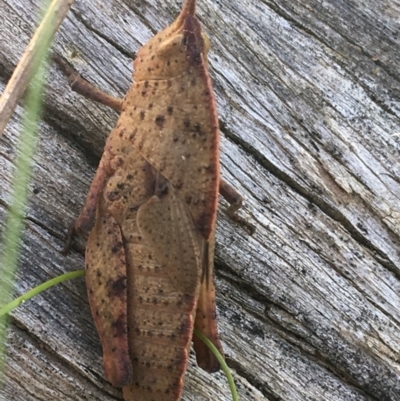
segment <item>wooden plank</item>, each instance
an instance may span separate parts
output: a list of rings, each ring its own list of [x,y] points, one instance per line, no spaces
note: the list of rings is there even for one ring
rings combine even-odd
[[[222,125],[222,174],[247,198],[243,213],[258,225],[256,234],[251,238],[221,213],[217,233],[217,276],[219,325],[229,364],[235,371],[241,400],[400,400],[400,227],[400,139],[391,135],[400,132],[398,69],[400,58],[399,5],[392,0],[370,1],[318,0],[276,1],[244,0],[215,2],[199,0],[199,17],[213,44],[209,59]],[[71,92],[59,69],[51,67],[29,211],[16,288],[18,294],[60,273],[83,268],[83,240],[66,259],[59,254],[68,225],[78,215],[106,138],[118,115]],[[103,380],[100,347],[90,315],[82,278],[56,287],[15,310],[12,317],[6,387],[0,394],[0,400],[121,400],[121,393]],[[131,82],[131,55],[157,31],[171,22],[182,4],[175,1],[77,0],[56,38],[54,49],[69,59],[85,78],[113,95],[122,97]],[[2,90],[34,30],[37,1],[0,0],[0,81]],[[191,363],[182,400],[231,399],[222,374],[209,376]],[[2,228],[22,110],[20,106],[0,143],[0,223]]]

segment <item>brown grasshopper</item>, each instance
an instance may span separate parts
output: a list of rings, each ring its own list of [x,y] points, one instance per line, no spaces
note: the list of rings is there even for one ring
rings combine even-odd
[[[90,306],[102,345],[105,376],[114,386],[122,386],[125,401],[175,401],[180,400],[194,326],[206,335],[222,353],[217,331],[213,266],[217,209],[219,192],[232,204],[228,211],[232,216],[241,204],[241,196],[219,178],[219,132],[216,105],[208,70],[206,56],[210,45],[195,15],[196,0],[186,0],[181,12],[173,24],[156,35],[138,51],[134,64],[133,84],[123,101],[108,96],[85,81],[59,57],[54,57],[68,76],[73,90],[121,111],[117,125],[106,141],[105,149],[82,211],[70,232],[70,240],[75,231],[91,231],[86,246],[86,276]],[[220,369],[217,360],[199,339],[192,337],[199,366],[210,373]]]

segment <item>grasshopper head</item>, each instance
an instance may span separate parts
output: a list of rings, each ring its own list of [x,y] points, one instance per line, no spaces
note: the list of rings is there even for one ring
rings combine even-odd
[[[134,62],[134,72],[133,77],[135,82],[146,80],[151,80],[170,79],[180,75],[197,65],[201,65],[205,62],[207,53],[210,47],[210,42],[207,36],[201,32],[200,24],[195,15],[196,0],[186,0],[183,8],[180,14],[172,24],[156,35],[140,49]]]

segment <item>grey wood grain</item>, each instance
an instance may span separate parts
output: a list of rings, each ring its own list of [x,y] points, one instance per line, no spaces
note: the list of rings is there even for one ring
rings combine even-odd
[[[257,232],[251,237],[220,213],[216,253],[219,325],[228,362],[234,370],[241,400],[369,400],[400,400],[400,162],[400,123],[399,65],[400,61],[400,2],[393,0],[370,1],[354,0],[275,0],[198,0],[198,15],[213,44],[209,59],[220,114],[222,175],[247,199],[242,214],[257,225]],[[59,254],[67,227],[78,214],[96,168],[105,138],[117,120],[117,113],[72,93],[57,66],[51,66],[33,182],[16,286],[17,295],[60,273],[83,268],[83,241],[79,242],[67,258]],[[11,318],[5,388],[0,391],[0,400],[121,400],[121,393],[103,380],[100,345],[90,315],[83,278],[57,286],[14,311]],[[130,84],[132,67],[130,58],[143,43],[173,20],[182,3],[173,0],[77,0],[55,39],[54,50],[66,57],[85,78],[115,96],[123,96]],[[0,0],[0,88],[4,87],[35,28],[37,2],[29,0]],[[23,110],[19,106],[0,143],[0,225],[3,232],[5,211],[8,207],[15,148]],[[230,400],[229,390],[222,374],[209,375],[196,368],[193,357],[186,376],[184,400]]]

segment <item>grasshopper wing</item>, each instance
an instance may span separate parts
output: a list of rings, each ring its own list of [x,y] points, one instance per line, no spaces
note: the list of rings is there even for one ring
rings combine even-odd
[[[103,349],[103,363],[106,378],[115,386],[122,386],[132,381],[132,366],[129,356],[127,330],[127,319],[126,260],[120,227],[112,216],[105,209],[101,202],[97,210],[96,223],[88,238],[86,250],[86,278],[88,294],[91,310]]]
[[[202,248],[204,241],[195,227],[187,205],[169,184],[162,194],[153,196],[138,209],[137,216],[137,232],[128,245],[128,261],[131,273],[128,278],[129,345],[133,368],[133,378],[132,385],[123,388],[124,399],[128,401],[176,401],[180,399],[183,387],[183,377],[186,369],[193,330],[196,307],[200,284],[202,266],[201,262]]]

